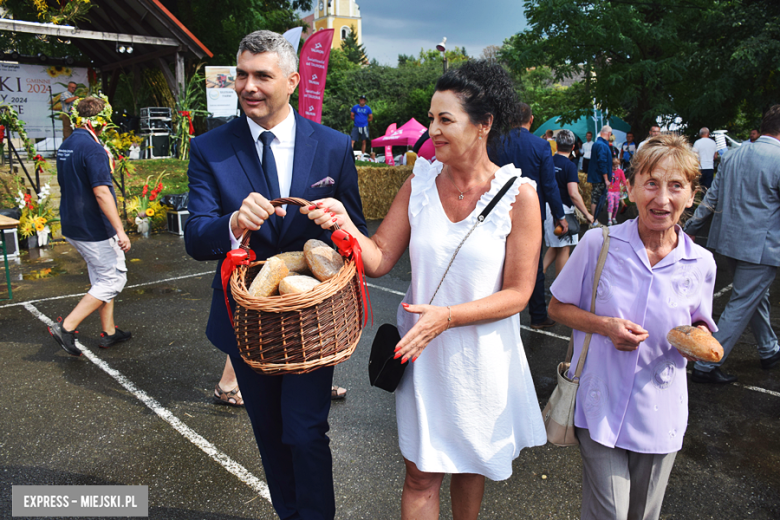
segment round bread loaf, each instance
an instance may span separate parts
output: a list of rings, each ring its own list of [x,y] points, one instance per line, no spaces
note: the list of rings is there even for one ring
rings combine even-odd
[[[673,328],[667,335],[667,340],[682,353],[700,361],[717,362],[721,360],[723,356],[723,348],[715,338],[709,333],[697,327],[686,325]]]
[[[326,281],[336,276],[344,265],[344,260],[338,252],[324,242],[313,239],[306,242],[304,246],[304,255],[308,266],[315,278],[321,281]]]
[[[275,257],[271,257],[266,262],[249,287],[249,294],[254,297],[265,297],[270,296],[276,293],[281,281],[289,272],[288,268],[282,259]]]
[[[312,277],[304,275],[297,275],[295,276],[286,276],[281,282],[279,286],[279,291],[280,295],[304,293],[311,290],[322,282]]]
[[[308,266],[305,259],[304,253],[301,251],[296,251],[292,252],[286,252],[274,256],[284,261],[289,271],[299,273],[304,272],[308,272]]]

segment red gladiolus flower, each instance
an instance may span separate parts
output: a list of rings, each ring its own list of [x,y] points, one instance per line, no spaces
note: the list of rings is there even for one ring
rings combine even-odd
[[[154,201],[156,198],[156,193],[153,192],[150,196],[149,199],[150,201]]]
[[[148,192],[148,185],[144,185],[142,193],[142,196],[146,196]]]
[[[157,190],[158,192],[162,190],[163,188],[163,184],[160,182],[158,185]]]
[[[30,202],[31,200],[31,195],[28,193],[24,195],[24,201],[26,202]]]

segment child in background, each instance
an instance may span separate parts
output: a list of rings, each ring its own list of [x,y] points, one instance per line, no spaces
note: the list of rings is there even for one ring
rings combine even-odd
[[[617,223],[616,219],[621,199],[621,192],[623,188],[627,188],[628,184],[625,177],[624,171],[620,167],[620,162],[619,158],[614,158],[612,169],[613,173],[612,177],[612,181],[609,186],[607,200],[608,208],[608,225],[618,224]]]

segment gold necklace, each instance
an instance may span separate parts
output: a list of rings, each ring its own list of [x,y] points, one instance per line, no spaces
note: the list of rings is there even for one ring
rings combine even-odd
[[[473,186],[465,192],[460,189],[456,184],[454,180],[451,175],[449,166],[447,166],[447,177],[455,188],[460,192],[460,195],[458,196],[458,200],[463,200],[465,194],[467,194],[479,185],[477,185]]]

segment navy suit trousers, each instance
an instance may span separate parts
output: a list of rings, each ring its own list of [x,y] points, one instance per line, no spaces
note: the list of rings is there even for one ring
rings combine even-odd
[[[238,356],[230,355],[231,359],[260,452],[274,507],[281,520],[333,520],[335,516],[335,501],[333,487],[332,460],[327,433],[329,426],[327,420],[331,402],[331,389],[334,367],[325,367],[306,374],[294,375],[266,375],[257,373]]]

